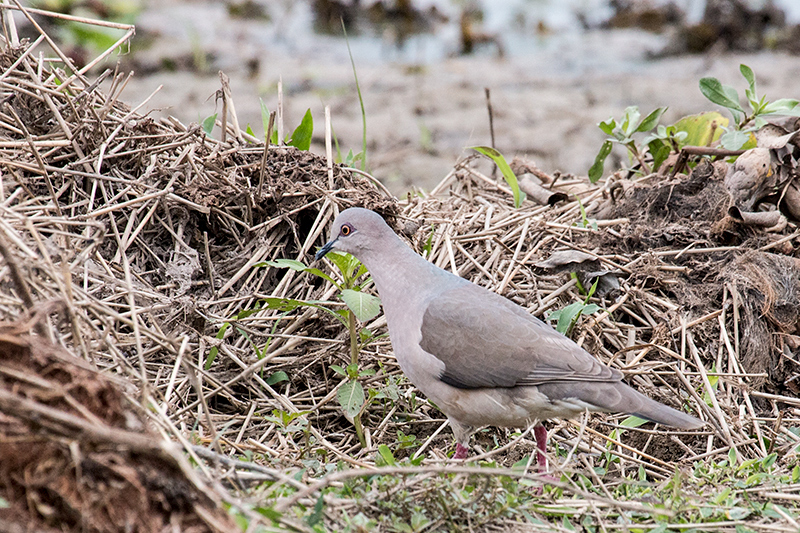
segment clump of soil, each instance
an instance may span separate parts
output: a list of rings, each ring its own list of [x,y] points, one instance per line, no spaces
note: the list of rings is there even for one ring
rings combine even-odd
[[[630,225],[626,228],[621,243],[607,242],[607,246],[617,246],[620,251],[640,251],[665,247],[676,248],[689,245],[712,244],[713,238],[709,231],[711,225],[724,217],[729,201],[729,196],[722,179],[725,175],[705,159],[687,176],[680,174],[671,179],[655,174],[646,179],[634,183],[617,181],[610,186],[608,200],[597,210],[597,219],[609,219],[623,217],[630,219]]]
[[[233,530],[235,526],[225,511],[209,497],[212,492],[187,475],[191,468],[174,446],[149,429],[142,415],[125,397],[123,383],[93,369],[90,365],[40,337],[27,334],[26,325],[2,323],[0,327],[0,461],[0,495],[9,506],[0,508],[0,517],[5,530],[72,531],[98,532],[111,531],[161,531],[169,529],[194,532],[217,531],[220,526]]]
[[[800,360],[798,352],[800,336],[800,259],[773,254],[749,251],[730,262],[720,273],[720,280],[728,284],[735,295],[740,311],[738,329],[741,346],[741,364],[747,372],[765,376],[753,378],[751,385],[756,389],[796,395],[800,390],[796,381]]]
[[[796,335],[800,310],[800,261],[796,258],[756,251],[781,239],[782,235],[769,234],[754,227],[738,223],[727,214],[732,200],[723,182],[727,164],[702,160],[687,177],[680,174],[670,180],[656,174],[636,183],[616,182],[610,187],[608,198],[597,210],[598,218],[627,217],[630,223],[617,236],[605,235],[601,248],[606,252],[630,253],[667,252],[665,258],[684,267],[683,275],[673,277],[662,289],[682,307],[695,313],[706,313],[721,305],[726,288],[736,295],[733,302],[738,314],[733,328],[741,341],[741,364],[745,372],[764,375],[750,382],[755,389],[780,394],[792,391],[790,379],[797,373],[786,361],[796,347],[792,341],[786,344],[786,336]],[[656,260],[650,268],[641,269],[631,278],[652,284],[666,276],[656,270],[661,261]],[[780,250],[797,254],[791,246],[775,246]],[[727,248],[740,246],[740,253]],[[702,253],[692,252],[704,248],[709,251]],[[684,249],[686,254],[669,252]]]

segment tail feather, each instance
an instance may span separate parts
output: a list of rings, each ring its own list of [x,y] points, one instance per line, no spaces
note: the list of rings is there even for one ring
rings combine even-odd
[[[681,429],[697,429],[702,427],[706,424],[701,420],[653,400],[621,382],[563,382],[538,385],[538,389],[552,400],[565,400],[573,398],[594,406],[599,411],[628,413],[658,423]]]

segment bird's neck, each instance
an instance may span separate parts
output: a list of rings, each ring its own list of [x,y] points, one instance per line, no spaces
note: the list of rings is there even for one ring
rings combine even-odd
[[[430,290],[438,285],[445,285],[452,275],[434,266],[407,246],[399,237],[395,237],[391,242],[389,251],[383,257],[392,257],[391,261],[382,260],[369,254],[365,255],[362,260],[372,276],[379,293],[383,301],[410,301],[418,294],[424,293],[431,294]]]

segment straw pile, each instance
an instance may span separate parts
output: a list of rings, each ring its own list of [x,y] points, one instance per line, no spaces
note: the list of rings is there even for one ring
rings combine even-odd
[[[726,458],[733,448],[740,462],[777,452],[780,471],[791,470],[800,436],[789,430],[800,422],[796,393],[800,264],[791,242],[800,234],[791,223],[780,236],[755,235],[750,229],[726,226],[724,237],[712,231],[724,193],[712,174],[704,187],[684,186],[694,178],[639,180],[618,197],[603,188],[563,175],[548,187],[574,198],[551,207],[527,203],[515,210],[508,189],[480,172],[472,159],[461,162],[432,193],[398,203],[368,176],[290,147],[266,146],[238,129],[236,120],[220,117],[221,141],[207,136],[199,126],[149,118],[119,100],[126,76],[108,71],[90,82],[44,33],[32,43],[17,43],[15,27],[7,19],[0,58],[1,105],[0,110],[0,312],[13,343],[42,351],[41,336],[108,374],[121,376],[137,388],[124,395],[158,431],[179,442],[202,465],[205,479],[221,480],[238,489],[266,480],[274,483],[257,499],[274,503],[277,512],[315,504],[321,489],[364,474],[359,469],[336,472],[337,464],[374,470],[378,445],[390,444],[398,460],[413,453],[426,459],[418,470],[383,468],[382,472],[407,475],[425,473],[425,483],[440,483],[433,474],[446,470],[466,477],[498,472],[492,469],[442,466],[453,440],[440,413],[417,396],[398,369],[386,337],[371,343],[361,352],[360,369],[376,372],[361,381],[377,395],[363,414],[368,448],[362,448],[336,400],[343,381],[330,367],[349,363],[349,339],[345,328],[316,307],[265,307],[265,297],[322,302],[334,309],[343,308],[331,283],[295,270],[258,266],[262,262],[287,257],[309,264],[337,211],[355,204],[377,210],[433,262],[508,297],[540,316],[585,298],[577,285],[600,274],[611,284],[596,300],[606,311],[581,319],[572,337],[605,362],[626,370],[637,389],[678,408],[684,406],[710,422],[707,431],[683,434],[643,428],[610,438],[607,431],[623,418],[603,415],[550,424],[552,438],[569,456],[551,459],[557,471],[592,470],[609,449],[621,460],[606,465],[612,478],[639,468],[649,480],[668,480],[677,466]],[[9,475],[0,481],[0,494],[20,510],[33,498],[43,505],[26,508],[45,523],[58,525],[62,506],[53,487],[32,487]],[[526,434],[494,429],[475,435],[476,449],[506,468],[534,449]],[[326,497],[321,520],[334,530],[343,527],[343,516],[381,517],[384,493],[372,491],[358,497]],[[19,437],[20,426],[56,443],[49,453],[72,458],[71,469],[82,463],[63,436],[40,425],[34,408],[0,418],[0,440]],[[598,523],[638,506],[595,496],[587,487],[570,480],[560,488]],[[46,401],[13,385],[37,380],[34,368],[24,377],[0,368],[2,396],[19,392],[34,404]],[[439,524],[476,525],[475,518],[455,503]],[[104,421],[68,401],[55,405],[96,428]],[[104,450],[126,463],[131,443],[109,437]],[[259,517],[217,484],[217,496],[257,523]],[[547,260],[562,251],[583,252],[583,259],[554,268]],[[491,507],[506,489],[488,482],[482,506]],[[99,445],[80,431],[69,433],[79,448],[94,449]],[[770,518],[772,531],[790,531],[792,519]],[[277,519],[283,527],[308,528],[288,513]],[[386,329],[381,316],[364,326],[379,336]],[[52,61],[38,54],[46,40],[59,57]],[[414,434],[414,446],[397,447],[399,435]],[[231,461],[227,454],[256,454],[253,462]],[[88,513],[88,500],[69,501],[69,508]],[[198,510],[206,529],[225,528]],[[504,474],[536,480],[535,474],[503,469]],[[766,498],[772,489],[753,489],[750,498]],[[593,228],[592,212],[605,215]]]

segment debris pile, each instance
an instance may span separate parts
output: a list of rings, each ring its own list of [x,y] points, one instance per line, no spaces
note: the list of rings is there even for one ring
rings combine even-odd
[[[119,100],[126,76],[108,71],[92,81],[59,53],[69,72],[41,58],[38,48],[46,39],[23,43],[3,39],[0,54],[0,254],[0,308],[3,317],[0,398],[7,398],[0,424],[5,450],[0,450],[0,496],[43,528],[53,510],[110,505],[112,495],[100,494],[110,479],[121,479],[122,493],[143,520],[161,520],[161,512],[211,509],[222,499],[245,515],[248,508],[222,496],[197,496],[200,486],[169,446],[154,436],[143,449],[128,433],[155,428],[180,443],[200,466],[205,483],[215,478],[240,489],[251,482],[276,482],[257,495],[284,512],[295,504],[314,509],[319,489],[334,482],[341,464],[372,470],[381,444],[404,441],[395,451],[397,460],[417,454],[436,473],[452,444],[440,412],[415,394],[393,359],[381,315],[359,326],[358,380],[364,391],[361,413],[367,447],[362,447],[338,395],[349,382],[337,372],[350,363],[351,339],[337,312],[344,310],[337,288],[317,272],[339,280],[329,263],[308,268],[336,213],[354,204],[379,211],[428,260],[516,301],[541,318],[574,302],[589,302],[587,291],[596,278],[606,280],[591,299],[598,310],[575,321],[572,337],[606,363],[626,371],[630,384],[663,402],[709,420],[708,430],[690,434],[628,429],[623,442],[607,435],[622,418],[600,414],[583,421],[552,421],[551,437],[568,458],[580,456],[579,468],[596,466],[610,449],[624,461],[604,463],[608,475],[622,475],[634,464],[648,480],[667,480],[679,466],[724,457],[734,448],[743,461],[778,452],[777,467],[787,472],[796,462],[800,437],[785,428],[800,419],[797,378],[800,367],[800,294],[796,220],[790,212],[781,228],[742,224],[731,215],[731,189],[741,211],[754,208],[756,200],[737,191],[767,189],[729,185],[725,163],[701,163],[687,175],[612,180],[600,187],[570,176],[550,177],[528,162],[514,163],[533,199],[515,209],[509,187],[481,173],[472,157],[460,162],[431,193],[396,202],[368,174],[289,147],[267,145],[239,130],[233,118],[219,117],[220,141],[174,119],[153,120]],[[490,429],[473,439],[488,458],[508,468],[535,448],[524,433],[511,438],[508,430]],[[330,499],[322,517],[334,529],[343,529],[341,517],[364,513],[378,519],[384,492],[373,490],[362,497]],[[37,469],[18,444],[28,439],[50,455],[55,475]],[[573,465],[555,456],[552,467],[565,474],[562,494],[592,498],[571,476]],[[794,175],[793,153],[772,161],[776,187]],[[168,487],[158,486],[152,471],[187,475]],[[469,511],[460,508],[448,517],[455,524],[471,525]],[[131,415],[125,402],[138,403],[147,420]],[[224,453],[253,454],[253,461],[231,461]],[[274,518],[286,527],[296,525],[289,512]],[[781,207],[787,200],[758,195],[758,200]],[[136,387],[123,395],[119,380]],[[128,520],[122,510],[108,520]],[[615,517],[613,505],[601,511]]]

